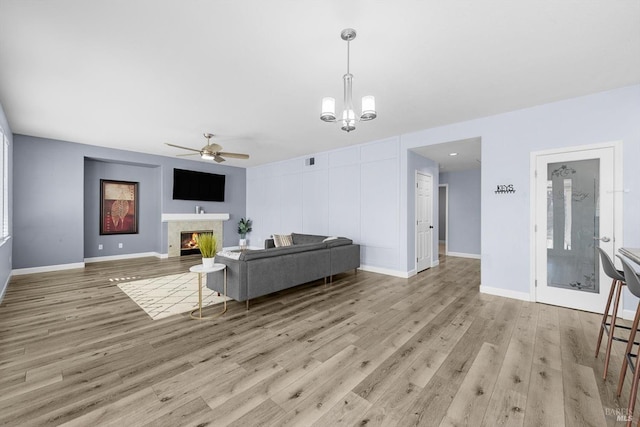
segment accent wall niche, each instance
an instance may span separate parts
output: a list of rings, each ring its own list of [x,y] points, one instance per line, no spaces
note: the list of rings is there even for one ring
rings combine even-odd
[[[159,165],[153,165],[118,162],[99,159],[85,158],[84,163],[84,259],[133,254],[158,253],[164,252],[160,245],[162,226],[160,218],[161,206],[161,174]],[[138,182],[138,234],[100,235],[99,214],[100,204],[100,179],[123,181]]]

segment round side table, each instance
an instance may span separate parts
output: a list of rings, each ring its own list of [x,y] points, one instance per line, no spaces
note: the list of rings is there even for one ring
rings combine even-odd
[[[219,317],[224,314],[227,310],[226,294],[227,288],[227,273],[226,264],[216,263],[211,267],[206,267],[202,264],[195,265],[189,268],[190,272],[198,273],[198,285],[199,303],[198,308],[191,311],[190,316],[195,319],[207,319]],[[224,298],[223,307],[223,311],[217,314],[209,316],[202,316],[202,275],[215,272],[222,271],[224,275],[223,286],[223,294]],[[196,311],[199,315],[195,315]]]

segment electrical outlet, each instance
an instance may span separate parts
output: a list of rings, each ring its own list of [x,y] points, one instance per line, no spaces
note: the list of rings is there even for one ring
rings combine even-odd
[[[119,243],[118,246],[118,248],[123,248],[123,243]]]
[[[98,250],[103,250],[103,244],[99,244],[98,246]]]

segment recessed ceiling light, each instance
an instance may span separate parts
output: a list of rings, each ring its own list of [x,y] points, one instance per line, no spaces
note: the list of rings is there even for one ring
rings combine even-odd
[[[459,154],[457,152],[453,152],[448,155],[452,156],[456,156]]]

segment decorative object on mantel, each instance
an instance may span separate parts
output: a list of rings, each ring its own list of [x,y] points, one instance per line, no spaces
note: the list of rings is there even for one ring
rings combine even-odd
[[[123,234],[138,234],[138,182],[131,182],[100,179],[100,235]]]
[[[248,218],[242,218],[238,223],[238,232],[240,236],[239,246],[241,250],[245,250],[247,246],[246,234],[252,231],[252,220]]]
[[[203,160],[213,160],[218,163],[224,162],[225,161],[224,157],[240,159],[249,159],[249,155],[245,154],[226,152],[222,152],[222,146],[216,143],[211,143],[211,139],[215,135],[211,133],[203,133],[204,136],[207,140],[207,144],[200,149],[196,149],[177,145],[169,143],[165,143],[166,145],[177,148],[193,151],[196,153],[194,153],[179,155],[177,156],[185,156],[199,154]]]
[[[355,130],[355,125],[356,119],[353,106],[352,95],[352,88],[353,76],[350,72],[349,65],[350,41],[354,40],[356,36],[356,30],[349,28],[341,31],[341,38],[347,42],[347,73],[343,75],[344,87],[344,100],[342,117],[339,121],[336,117],[335,106],[335,98],[329,97],[322,98],[322,105],[321,120],[328,122],[336,122],[340,121],[342,125],[341,129],[347,132]],[[369,121],[374,119],[378,116],[375,107],[375,96],[364,96],[362,99],[362,113],[357,121]]]
[[[497,185],[497,187],[494,193],[497,194],[504,194],[515,193],[516,191],[513,186],[514,185],[511,184],[507,185]]]
[[[216,237],[211,233],[201,233],[197,235],[195,240],[202,255],[203,266],[208,268],[213,267],[214,262],[214,258],[217,251],[217,241]]]

